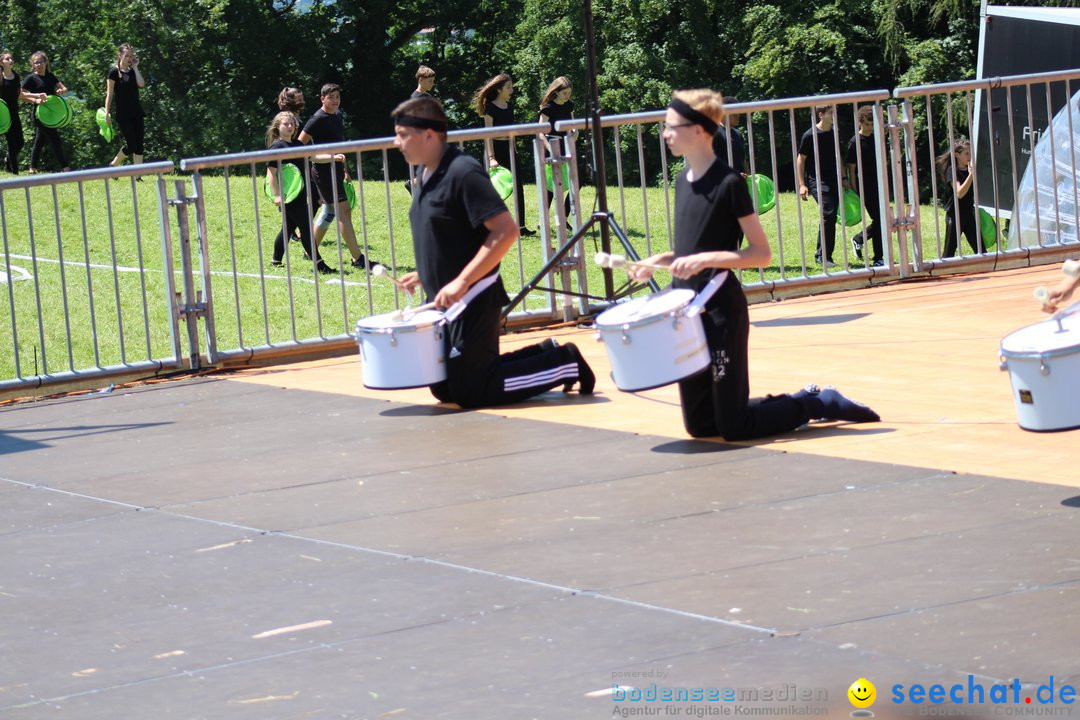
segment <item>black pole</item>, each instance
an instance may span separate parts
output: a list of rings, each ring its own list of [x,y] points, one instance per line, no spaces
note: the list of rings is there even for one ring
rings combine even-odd
[[[604,157],[602,132],[600,122],[601,109],[599,102],[597,75],[596,53],[591,0],[585,0],[584,13],[589,78],[591,139],[597,205],[598,211],[606,216],[608,212],[606,193],[606,173]],[[611,253],[610,231],[607,222],[600,222],[601,248],[604,253]],[[611,299],[614,295],[613,271],[606,267],[603,271],[606,298]]]

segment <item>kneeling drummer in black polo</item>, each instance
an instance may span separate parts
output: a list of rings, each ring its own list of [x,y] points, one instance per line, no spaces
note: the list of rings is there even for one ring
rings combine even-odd
[[[447,144],[447,119],[440,102],[428,96],[403,101],[394,111],[395,143],[410,165],[422,165],[409,214],[418,271],[399,277],[409,291],[421,286],[427,298],[441,308],[448,308],[460,299],[468,300],[464,311],[447,325],[447,380],[430,387],[435,398],[470,408],[500,405],[521,401],[561,385],[567,391],[576,383],[581,394],[592,394],[596,378],[574,344],[557,345],[552,339],[507,354],[499,355],[500,310],[509,300],[499,275],[499,263],[518,238],[518,227],[478,161]]]

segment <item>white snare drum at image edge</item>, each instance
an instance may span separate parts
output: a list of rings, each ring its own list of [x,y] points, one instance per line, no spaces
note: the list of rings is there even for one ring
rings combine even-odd
[[[1080,426],[1080,316],[1067,314],[1059,320],[1049,319],[1020,329],[1006,336],[1000,345],[1001,369],[1009,371],[1019,425],[1024,429],[1040,431],[1069,429]]]

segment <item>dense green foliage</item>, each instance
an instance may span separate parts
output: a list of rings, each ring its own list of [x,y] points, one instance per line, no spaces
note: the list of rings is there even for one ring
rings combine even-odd
[[[575,84],[579,112],[584,110],[586,91],[586,49],[582,4],[577,0],[221,0],[157,0],[54,2],[0,0],[0,44],[16,54],[18,72],[27,73],[29,53],[42,48],[53,59],[53,69],[79,99],[83,111],[63,134],[78,168],[105,163],[115,151],[97,136],[92,111],[103,103],[106,73],[122,41],[137,46],[148,85],[142,96],[148,115],[148,159],[187,157],[258,148],[278,90],[286,84],[304,88],[313,111],[321,83],[336,81],[344,87],[343,105],[351,137],[385,136],[391,132],[387,113],[413,89],[413,71],[420,61],[435,67],[439,75],[435,93],[446,101],[455,127],[479,124],[470,102],[474,89],[488,77],[506,70],[516,77],[519,120],[534,120],[541,93],[554,76],[567,74]],[[672,87],[712,86],[745,99],[791,96],[960,79],[973,76],[978,28],[977,0],[771,0],[750,4],[725,0],[595,0],[594,7],[601,105],[606,112],[629,112],[663,106]]]

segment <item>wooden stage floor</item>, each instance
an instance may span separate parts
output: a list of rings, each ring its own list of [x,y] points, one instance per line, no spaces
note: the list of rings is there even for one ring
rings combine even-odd
[[[364,390],[356,357],[256,370],[0,407],[0,720],[152,718],[156,719],[584,720],[618,717],[850,717],[847,688],[862,677],[877,685],[874,716],[961,715],[979,717],[1080,713],[1059,694],[1080,684],[1080,552],[1077,432],[1035,434],[1017,428],[1007,374],[998,371],[997,344],[1008,332],[1041,319],[1030,290],[1059,276],[1049,267],[887,286],[752,306],[751,384],[758,395],[829,383],[876,408],[885,420],[875,425],[823,424],[752,444],[686,439],[673,390],[620,394],[608,380],[605,354],[586,329],[507,337],[507,348],[550,335],[580,344],[601,377],[594,398],[554,392],[518,407],[467,413],[436,405],[426,391],[381,393]],[[910,702],[915,685],[961,688],[941,705]],[[1016,701],[991,705],[991,689],[1016,679]],[[662,693],[701,688],[703,697],[665,700]]]

